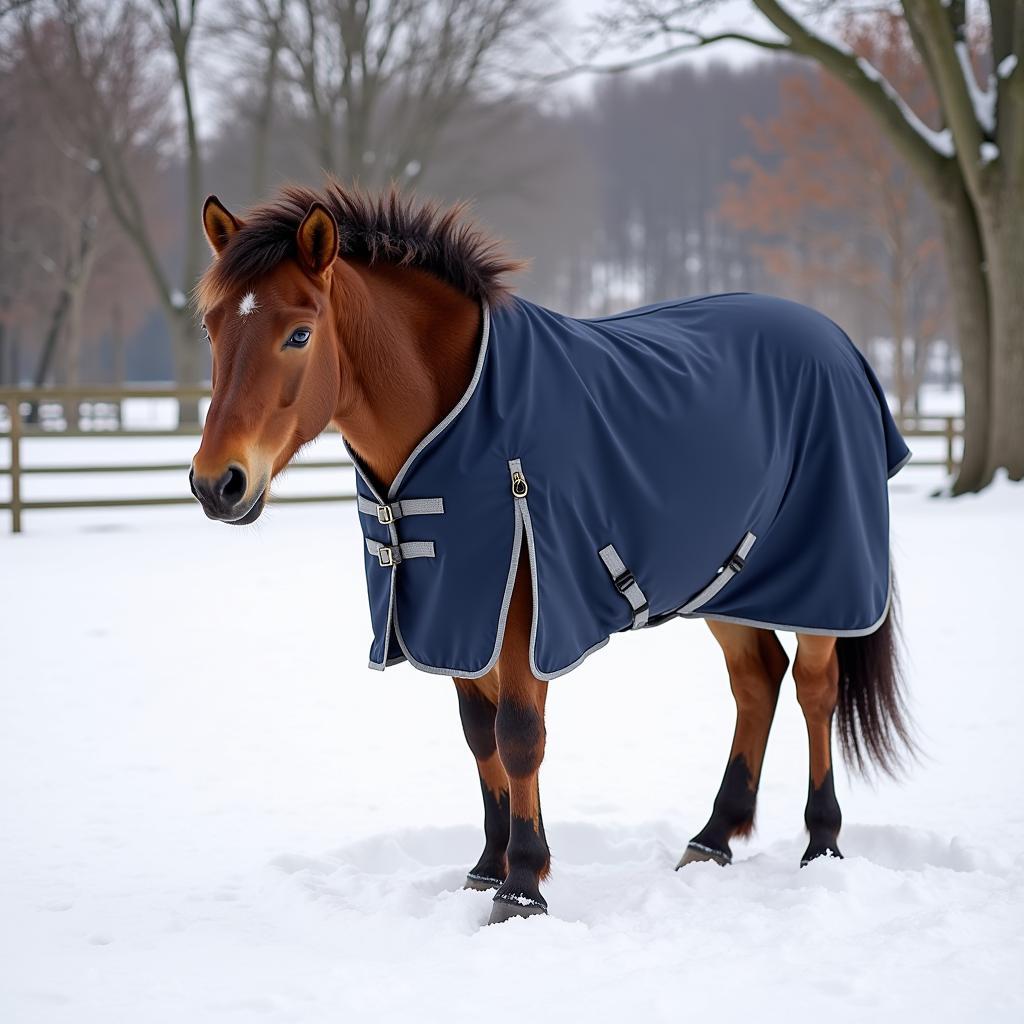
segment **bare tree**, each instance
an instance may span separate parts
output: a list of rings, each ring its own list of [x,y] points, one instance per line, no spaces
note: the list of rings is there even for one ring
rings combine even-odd
[[[448,125],[471,96],[491,86],[499,58],[524,41],[544,9],[539,0],[296,0],[289,24],[290,52],[296,68],[295,82],[309,108],[315,131],[314,149],[321,166],[344,176],[378,184],[395,179],[416,183],[433,156]]]
[[[618,13],[617,27],[647,40],[664,39],[665,49],[644,59],[647,63],[728,39],[777,52],[790,52],[813,60],[843,81],[869,110],[932,197],[939,212],[948,257],[951,295],[963,363],[966,425],[964,460],[953,493],[979,490],[989,482],[997,469],[1005,467],[1013,480],[1024,479],[1024,288],[1024,247],[1020,243],[1024,222],[1024,47],[1024,0],[990,0],[970,7],[987,11],[987,21],[974,38],[984,40],[983,66],[990,70],[984,83],[979,82],[972,57],[967,0],[892,0],[884,6],[902,16],[937,102],[940,123],[930,126],[916,111],[911,98],[904,96],[868,61],[814,27],[813,16],[854,17],[866,9],[850,0],[816,0],[799,4],[770,0],[750,0],[751,9],[766,18],[765,35],[749,31],[747,21],[712,32],[701,31],[701,16],[721,6],[714,0],[626,0]],[[637,63],[626,61],[614,70]]]
[[[263,196],[268,184],[275,116],[281,104],[284,81],[288,22],[291,4],[288,0],[230,0],[222,8],[213,10],[215,19],[207,27],[207,36],[215,41],[218,51],[218,76],[231,102],[218,104],[220,110],[233,118],[246,137],[248,181],[248,192],[254,199]]]
[[[858,99],[841,83],[818,68],[788,76],[783,82],[781,111],[765,121],[747,120],[759,155],[742,158],[733,168],[746,179],[726,186],[721,209],[727,221],[764,239],[755,248],[772,272],[803,301],[843,310],[842,317],[856,323],[865,348],[875,333],[886,335],[885,356],[891,356],[891,382],[898,414],[909,414],[915,407],[926,351],[943,319],[946,289],[937,219],[928,197]],[[859,30],[847,40],[907,93],[914,92],[914,78],[923,74],[908,57],[909,41],[900,20],[884,17],[868,32]]]
[[[72,144],[82,151],[101,184],[111,212],[135,248],[147,272],[168,324],[177,380],[185,385],[199,381],[206,356],[198,342],[187,296],[205,261],[203,243],[197,217],[185,218],[181,275],[168,272],[148,190],[143,180],[157,154],[178,131],[174,116],[167,111],[167,94],[176,82],[182,101],[181,127],[185,142],[185,207],[190,211],[198,209],[202,201],[201,160],[189,55],[195,26],[196,0],[150,0],[150,10],[130,0],[113,4],[90,3],[86,0],[57,0],[57,19],[40,21],[40,12],[49,13],[48,5],[38,5],[22,20],[20,38],[27,51],[33,55],[40,86],[51,98],[51,115],[62,127]],[[56,65],[42,44],[42,33],[59,24],[64,43]],[[198,420],[197,403],[182,403],[180,414],[184,423]],[[154,58],[154,53],[170,56],[169,67]]]

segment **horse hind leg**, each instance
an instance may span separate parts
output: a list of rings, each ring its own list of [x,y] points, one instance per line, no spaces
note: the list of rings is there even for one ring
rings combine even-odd
[[[832,767],[831,744],[832,722],[839,695],[839,668],[835,637],[799,634],[798,649],[793,671],[798,700],[806,721],[809,742],[810,774],[805,820],[809,835],[809,844],[801,860],[801,867],[820,856],[841,857],[837,841],[843,817],[835,793]]]
[[[509,842],[510,814],[508,778],[499,758],[495,733],[495,720],[497,712],[498,686],[496,675],[492,673],[477,680],[455,679],[461,720],[466,741],[476,761],[484,807],[484,849],[477,862],[467,875],[465,889],[492,890],[501,886],[507,875],[506,850]]]
[[[710,860],[723,865],[730,863],[732,858],[730,839],[748,835],[753,829],[757,792],[765,751],[782,681],[788,666],[788,659],[774,632],[742,625],[708,620],[708,625],[723,651],[737,710],[736,726],[726,769],[707,824],[690,842],[676,869],[694,862]]]

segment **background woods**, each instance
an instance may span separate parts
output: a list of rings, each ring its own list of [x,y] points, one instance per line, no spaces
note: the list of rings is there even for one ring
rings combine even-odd
[[[1021,328],[1010,225],[1016,222],[1018,83],[1014,55],[1024,31],[1017,4],[894,4],[855,18],[858,4],[817,4],[813,22],[799,3],[625,3],[605,15],[606,37],[638,47],[703,48],[712,37],[702,18],[756,8],[764,15],[762,37],[725,29],[757,44],[758,59],[655,64],[643,73],[591,77],[585,87],[552,82],[552,40],[564,40],[574,7],[520,0],[38,0],[0,6],[0,384],[153,379],[205,380],[208,358],[187,299],[206,257],[197,211],[210,190],[238,210],[287,178],[318,183],[325,169],[373,188],[392,180],[442,198],[473,197],[478,215],[532,263],[520,286],[526,296],[575,313],[593,315],[657,299],[716,290],[766,290],[818,306],[843,323],[877,366],[901,413],[915,413],[924,381],[958,376],[963,351],[968,449],[958,489],[981,488],[1000,465],[1021,476]]]
[[[834,0],[810,3],[763,0],[726,4],[710,0],[625,0],[614,17],[639,40],[657,39],[667,44],[666,55],[704,47],[728,38],[769,52],[795,54],[815,63],[846,86],[872,116],[879,131],[898,152],[935,207],[947,253],[952,308],[962,357],[966,420],[964,461],[954,490],[961,492],[984,486],[998,468],[1006,467],[1014,480],[1024,476],[1024,302],[1019,284],[1024,274],[1024,247],[1020,243],[1024,212],[1024,69],[1018,66],[1024,39],[1023,0],[903,0],[874,5]],[[879,29],[903,48],[897,76],[887,74],[864,45]],[[716,12],[721,16],[713,29],[707,29],[706,15]]]

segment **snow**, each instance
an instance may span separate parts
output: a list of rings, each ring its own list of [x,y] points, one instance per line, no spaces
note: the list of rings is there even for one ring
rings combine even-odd
[[[954,46],[976,118],[984,133],[991,134],[995,129],[995,114],[997,94],[994,79],[990,78],[989,89],[982,89],[977,82],[968,47],[965,41],[957,41]]]
[[[365,669],[369,638],[359,534],[352,507],[277,506],[249,530],[208,523],[195,508],[30,514],[22,537],[0,536],[0,1020],[14,1022],[248,1022],[589,1020],[772,1022],[825,1013],[830,1021],[1015,1021],[1023,1018],[1024,807],[1020,803],[1019,731],[1024,705],[1019,645],[1022,488],[1002,481],[982,496],[942,502],[927,497],[942,478],[931,470],[908,468],[892,483],[894,558],[901,585],[913,707],[926,756],[903,783],[857,781],[838,770],[845,858],[800,868],[807,740],[789,682],[785,686],[765,766],[757,831],[728,869],[704,863],[672,871],[685,843],[705,822],[727,753],[734,717],[720,655],[706,628],[690,622],[621,638],[551,688],[542,790],[555,868],[545,889],[552,915],[485,928],[490,896],[459,888],[481,849],[479,790],[450,682],[400,666],[381,676]],[[333,471],[339,492],[352,485],[347,472]],[[338,455],[329,437],[319,454]]]
[[[980,155],[982,164],[988,164],[998,159],[1000,152],[999,148],[996,144],[988,142],[983,142],[980,146]]]
[[[949,129],[937,130],[931,128],[920,119],[899,93],[874,65],[861,56],[855,59],[858,67],[867,78],[879,84],[889,100],[895,105],[913,130],[933,149],[942,156],[953,157],[955,150],[952,135]]]

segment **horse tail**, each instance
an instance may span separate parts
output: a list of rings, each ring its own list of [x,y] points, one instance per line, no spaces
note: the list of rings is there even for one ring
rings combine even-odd
[[[860,773],[866,774],[871,764],[894,778],[901,773],[908,758],[913,759],[917,752],[903,693],[903,675],[900,660],[901,645],[896,587],[893,576],[889,608],[880,626],[869,635],[838,638],[836,647],[839,666],[839,690],[837,714],[840,745],[847,764]]]

